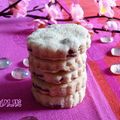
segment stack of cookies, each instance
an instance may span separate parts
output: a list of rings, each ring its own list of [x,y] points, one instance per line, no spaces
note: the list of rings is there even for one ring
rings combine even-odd
[[[53,24],[55,25],[51,25],[46,28],[39,29],[31,34],[28,38],[29,63],[32,80],[32,91],[33,95],[35,98],[41,105],[53,108],[71,108],[75,106],[82,101],[85,95],[87,77],[86,70],[86,56],[87,58],[86,52],[87,50],[90,46],[91,42],[90,35],[87,29],[79,25],[73,24]]]

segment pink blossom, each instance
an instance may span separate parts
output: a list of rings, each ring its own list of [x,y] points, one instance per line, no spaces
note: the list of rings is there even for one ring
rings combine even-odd
[[[112,20],[113,21],[107,21],[105,25],[104,26],[105,29],[108,30],[120,30],[120,22]]]
[[[12,4],[16,2],[18,0],[8,0],[10,4]]]
[[[91,37],[94,33],[93,28],[94,27],[93,24],[88,22],[84,20],[80,20],[73,23],[79,24],[88,29],[88,30],[91,35]]]
[[[53,18],[51,18],[51,22],[54,24],[57,24],[57,21]]]
[[[55,19],[59,19],[63,18],[63,15],[61,10],[59,6],[55,5],[51,5],[50,8],[46,3],[45,8],[45,12],[47,12],[50,18],[50,20],[55,22]]]
[[[89,32],[92,37],[94,33],[93,29],[94,25],[93,24],[88,22],[84,20],[81,20],[77,23],[83,26],[88,29]]]
[[[15,7],[10,9],[11,13],[12,11],[13,16],[17,17],[17,18],[21,17],[25,17],[27,14],[27,8],[29,4],[29,1],[31,0],[21,0]],[[12,4],[16,2],[16,0],[9,0],[9,3]]]
[[[33,29],[36,30],[40,28],[45,28],[47,24],[47,22],[49,21],[45,20],[36,19],[32,21],[33,22],[28,25],[32,26]]]
[[[109,4],[109,6],[114,7],[116,6],[116,0],[107,0],[107,4]]]
[[[78,21],[84,18],[84,12],[82,8],[79,4],[72,4],[71,7],[70,12],[72,16],[72,18],[74,21]]]
[[[54,3],[55,3],[55,0],[49,0],[49,2]]]
[[[83,26],[89,30],[91,30],[93,28],[93,24],[88,22],[84,20],[80,20],[79,23],[79,24]]]
[[[114,15],[114,10],[113,12],[112,7],[115,7],[116,5],[116,0],[99,0],[99,15],[104,15],[108,17],[113,17]]]
[[[94,0],[95,3],[98,3],[100,1],[98,0]]]

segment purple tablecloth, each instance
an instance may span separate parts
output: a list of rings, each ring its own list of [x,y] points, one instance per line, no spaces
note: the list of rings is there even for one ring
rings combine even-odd
[[[12,65],[8,68],[3,70],[0,70],[0,101],[3,99],[8,99],[12,100],[15,99],[19,99],[23,102],[21,107],[0,107],[0,120],[18,120],[22,118],[23,117],[30,116],[34,116],[38,118],[40,120],[116,120],[116,118],[109,105],[97,82],[96,81],[92,72],[88,64],[87,67],[88,79],[86,95],[82,103],[75,107],[76,108],[68,109],[59,109],[61,110],[55,109],[48,109],[40,106],[34,99],[31,93],[31,87],[32,83],[30,78],[25,80],[16,80],[12,78],[10,74],[12,70],[16,68],[17,67],[21,67],[25,68],[22,63],[23,59],[28,56],[27,48],[26,47],[27,37],[32,31],[31,32],[31,27],[29,25],[31,21],[31,19],[23,18],[25,19],[21,19],[9,18],[11,19],[0,18],[0,58],[2,57],[6,57],[10,59],[12,61]]]

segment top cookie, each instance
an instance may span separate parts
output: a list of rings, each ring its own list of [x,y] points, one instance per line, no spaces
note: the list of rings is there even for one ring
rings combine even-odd
[[[87,49],[91,42],[90,35],[87,29],[79,25],[75,24],[53,24],[55,25],[51,25],[46,28],[39,29],[31,34],[28,38],[28,49],[34,57],[35,55],[41,59],[59,60],[62,59],[60,60],[66,59],[70,57],[74,57],[85,52],[86,52]]]

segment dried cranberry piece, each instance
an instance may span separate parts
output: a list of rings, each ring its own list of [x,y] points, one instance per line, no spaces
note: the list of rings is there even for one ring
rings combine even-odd
[[[34,75],[38,77],[43,78],[44,76],[45,75],[39,74],[35,74],[37,73],[33,72]]]
[[[77,54],[74,50],[70,49],[68,52],[67,58],[68,57],[73,57],[77,56]]]
[[[30,48],[28,48],[28,51],[32,52],[32,49]]]
[[[49,90],[48,89],[44,89],[38,86],[33,83],[33,87],[36,88],[40,89],[40,90],[45,92],[49,92]]]
[[[85,52],[85,46],[81,45],[78,50],[79,50],[81,54]]]
[[[68,57],[73,57],[77,56],[76,52],[74,50],[70,49],[68,52],[67,58]]]
[[[58,109],[61,108],[61,105],[53,105],[50,107]]]
[[[43,78],[45,76],[40,74],[36,76],[41,77]]]
[[[62,78],[61,77],[60,82],[64,81],[64,78]]]
[[[71,48],[68,52],[68,54],[74,54],[75,52],[75,50],[74,52]]]
[[[70,55],[67,55],[67,57],[76,57],[77,55],[78,54],[74,54]]]

